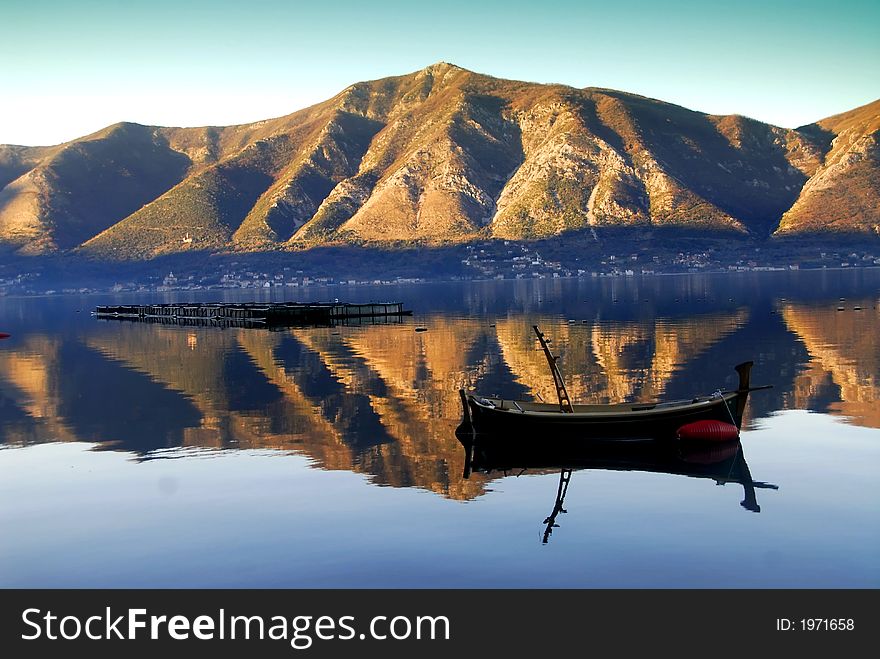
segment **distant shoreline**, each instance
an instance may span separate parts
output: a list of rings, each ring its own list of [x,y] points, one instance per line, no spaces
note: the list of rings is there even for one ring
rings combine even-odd
[[[189,288],[143,288],[128,290],[95,289],[84,291],[42,291],[30,293],[0,293],[0,300],[71,297],[110,296],[128,297],[134,295],[153,295],[191,293],[201,294],[239,292],[262,293],[261,297],[277,297],[276,292],[286,290],[318,290],[334,288],[366,288],[449,284],[526,283],[581,280],[592,281],[615,279],[626,280],[649,279],[655,277],[673,277],[800,274],[823,272],[855,272],[880,270],[880,264],[854,267],[835,267],[783,269],[731,270],[724,269],[693,272],[662,272],[625,274],[621,273],[607,273],[592,275],[548,277],[508,278],[427,278],[399,281],[391,280],[322,282],[304,286],[288,287],[284,286],[235,288],[211,287]]]

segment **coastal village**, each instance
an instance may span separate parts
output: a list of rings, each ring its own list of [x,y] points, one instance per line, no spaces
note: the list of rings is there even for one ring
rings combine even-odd
[[[0,295],[25,295],[84,294],[106,292],[158,292],[188,290],[305,288],[318,286],[407,284],[431,281],[521,280],[596,277],[628,277],[686,273],[760,272],[818,269],[848,269],[880,266],[880,250],[860,251],[847,250],[800,253],[786,262],[779,262],[778,254],[756,247],[747,258],[740,252],[734,260],[710,249],[688,252],[665,251],[660,254],[645,252],[611,254],[579,263],[577,257],[551,257],[530,244],[510,241],[487,241],[465,246],[452,274],[416,276],[395,275],[384,277],[347,276],[288,266],[264,265],[231,259],[219,268],[197,268],[171,269],[165,274],[129,278],[103,285],[59,286],[38,269],[7,274],[0,265]]]

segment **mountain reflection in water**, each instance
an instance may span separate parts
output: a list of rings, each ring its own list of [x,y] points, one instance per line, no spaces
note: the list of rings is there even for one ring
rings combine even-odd
[[[459,388],[514,398],[553,400],[555,393],[543,354],[537,350],[531,326],[538,323],[552,343],[574,402],[646,401],[708,393],[735,385],[734,363],[754,359],[753,383],[774,388],[749,397],[744,428],[779,409],[809,409],[846,417],[851,424],[879,428],[880,358],[877,272],[780,275],[661,277],[641,279],[479,283],[399,287],[393,294],[415,309],[414,320],[373,326],[268,330],[102,322],[87,315],[95,299],[0,299],[1,329],[13,335],[0,346],[0,441],[10,446],[49,442],[93,442],[105,449],[127,451],[144,461],[166,448],[273,449],[306,455],[317,468],[360,471],[376,484],[425,488],[454,499],[471,499],[484,491],[488,474],[462,479],[465,458],[453,431],[460,420]],[[363,288],[349,297],[364,298]]]

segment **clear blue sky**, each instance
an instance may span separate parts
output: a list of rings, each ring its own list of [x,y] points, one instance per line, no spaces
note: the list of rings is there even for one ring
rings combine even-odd
[[[711,113],[737,113],[792,128],[880,98],[880,1],[744,0],[735,2],[610,0],[604,1],[496,1],[338,0],[299,2],[292,0],[205,1],[5,0],[0,15],[0,143],[50,144],[78,137],[120,120],[162,125],[225,125],[282,115],[330,97],[353,82],[409,72],[441,60],[494,76],[540,82],[558,82],[577,87],[600,86],[635,92]]]

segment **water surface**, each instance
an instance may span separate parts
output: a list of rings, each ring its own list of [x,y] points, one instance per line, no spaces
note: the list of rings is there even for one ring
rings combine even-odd
[[[880,490],[873,473],[880,457],[880,341],[877,336],[880,271],[868,270],[440,284],[225,293],[226,299],[402,299],[415,315],[401,322],[282,330],[178,326],[93,319],[89,312],[97,303],[221,299],[223,292],[127,296],[0,299],[0,331],[12,333],[0,350],[0,586],[508,587],[877,587],[880,583]],[[552,339],[572,400],[590,402],[645,401],[707,393],[736,385],[733,364],[753,359],[753,383],[774,385],[749,397],[740,455],[692,458],[702,476],[635,468],[575,470],[550,534],[544,521],[554,510],[561,472],[554,468],[467,473],[465,451],[453,434],[461,415],[458,388],[510,397],[554,399],[553,384],[530,327],[536,323]],[[751,504],[745,487],[726,472],[744,465],[757,486]]]

